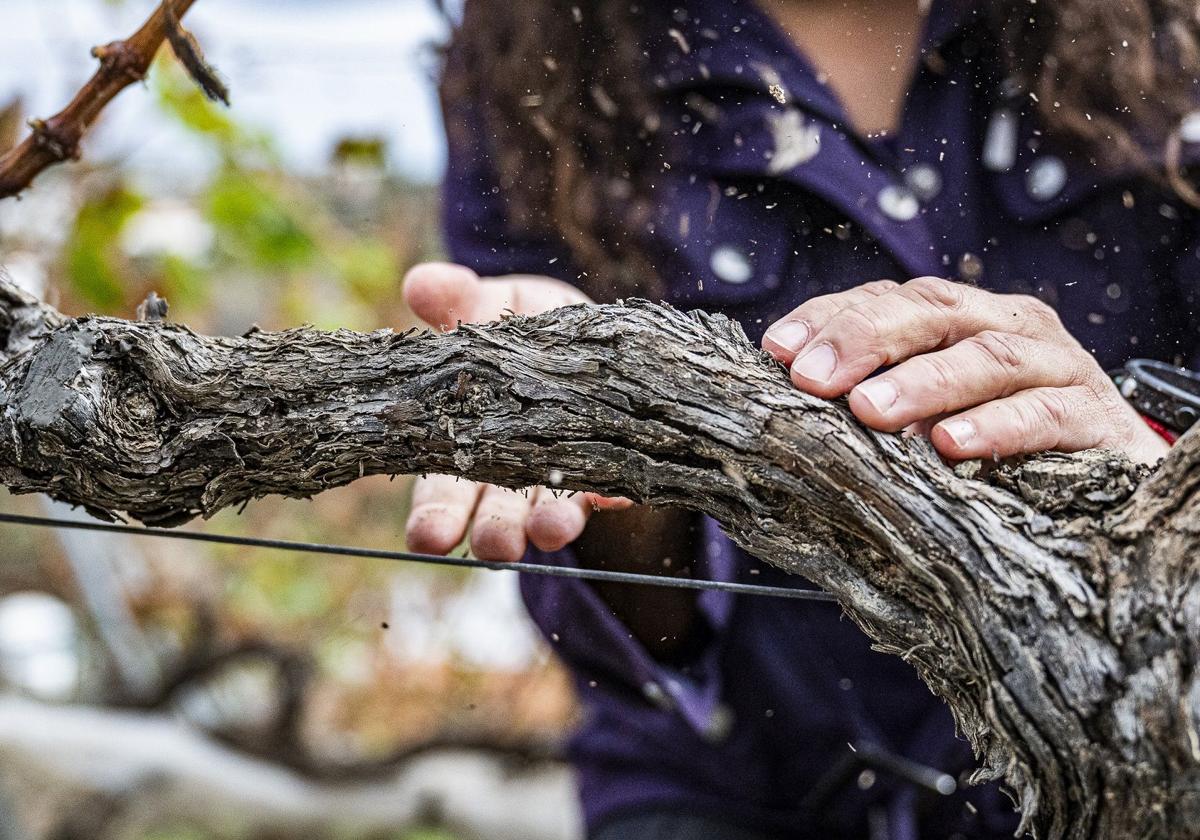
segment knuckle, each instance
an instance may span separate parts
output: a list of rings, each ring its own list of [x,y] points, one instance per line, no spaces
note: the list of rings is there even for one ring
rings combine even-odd
[[[952,311],[961,308],[965,300],[964,285],[941,278],[932,276],[914,278],[904,285],[904,289],[918,302],[939,310],[947,310]]]
[[[1005,425],[1013,430],[1014,436],[1023,441],[1030,441],[1033,436],[1045,423],[1045,418],[1037,401],[1032,399],[1024,400],[1019,399],[1014,402],[1005,406],[1010,417]]]
[[[876,310],[859,305],[850,307],[842,311],[830,321],[829,328],[831,335],[849,334],[857,341],[861,341],[870,346],[874,346],[882,339],[883,331],[880,314]]]
[[[1017,336],[999,331],[987,330],[965,340],[969,346],[992,367],[1006,376],[1011,376],[1024,364],[1025,358],[1024,348]]]
[[[1039,333],[1052,334],[1064,330],[1059,314],[1054,308],[1039,298],[1029,295],[1015,295],[1019,308],[1019,314],[1026,320],[1031,322],[1034,327]]]
[[[1070,368],[1068,380],[1071,385],[1081,385],[1087,387],[1097,400],[1105,401],[1108,393],[1116,393],[1112,382],[1099,366],[1094,356],[1081,347],[1069,351],[1066,362]]]
[[[938,394],[947,394],[957,389],[959,378],[956,367],[948,360],[937,354],[918,357],[918,361],[923,366],[922,380],[925,387]]]
[[[1030,392],[1032,398],[1028,403],[1034,411],[1032,428],[1040,427],[1049,429],[1060,430],[1067,426],[1074,413],[1073,407],[1064,389],[1054,388],[1037,389]]]
[[[1118,449],[1129,447],[1145,426],[1132,408],[1118,393],[1110,380],[1091,377],[1077,386],[1083,389],[1085,398],[1097,416],[1096,421],[1103,424],[1107,431],[1101,437]]]
[[[863,284],[862,289],[877,294],[885,294],[900,288],[900,284],[893,280],[887,279],[880,279],[882,280],[873,281]]]

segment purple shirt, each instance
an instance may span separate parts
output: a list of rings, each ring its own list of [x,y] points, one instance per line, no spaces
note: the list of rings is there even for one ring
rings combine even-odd
[[[804,300],[878,279],[935,275],[974,282],[993,291],[1036,294],[1057,308],[1066,327],[1107,367],[1137,355],[1194,365],[1199,347],[1196,312],[1200,274],[1195,213],[1165,189],[1133,172],[1104,172],[1042,135],[1027,97],[1004,80],[997,48],[966,0],[934,0],[900,131],[886,142],[865,142],[846,130],[845,110],[784,33],[747,0],[696,0],[685,7],[651,7],[663,19],[645,34],[665,124],[673,133],[651,233],[671,304],[722,312],[741,321],[752,338]],[[670,668],[653,659],[586,582],[524,576],[521,589],[533,618],[573,672],[585,713],[572,747],[589,826],[637,809],[664,806],[707,812],[788,837],[852,838],[886,821],[889,837],[1011,837],[1016,825],[1011,804],[990,786],[938,797],[879,771],[873,780],[854,771],[817,804],[804,801],[857,744],[869,744],[954,775],[975,766],[947,711],[900,659],[871,652],[867,639],[834,605],[705,593],[699,599],[708,642],[686,667]],[[450,254],[481,274],[532,273],[575,279],[566,245],[505,230],[505,196],[496,187],[484,137],[451,146],[444,212]],[[808,584],[748,557],[706,520],[697,572],[716,579],[795,586]],[[568,550],[536,560],[574,564]],[[1185,130],[1185,156],[1192,161],[1200,150]]]

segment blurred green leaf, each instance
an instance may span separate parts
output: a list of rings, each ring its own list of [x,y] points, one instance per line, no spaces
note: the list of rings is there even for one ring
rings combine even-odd
[[[331,157],[332,163],[350,163],[362,166],[381,169],[385,168],[387,160],[387,142],[385,138],[376,136],[358,137],[344,137],[335,146]]]
[[[227,158],[235,156],[240,152],[272,153],[272,145],[266,134],[252,131],[238,124],[230,115],[227,109],[210,101],[172,56],[165,55],[155,63],[151,78],[153,88],[164,111],[173,116],[185,127],[214,141]]]
[[[210,835],[196,828],[185,826],[166,826],[153,828],[143,835],[142,840],[209,840]]]
[[[248,261],[261,269],[275,271],[292,270],[310,265],[318,253],[313,238],[285,204],[280,195],[264,186],[265,178],[254,179],[237,170],[225,169],[209,186],[205,208],[208,217],[221,234],[221,241],[235,257]]]
[[[229,586],[234,606],[248,615],[264,619],[276,618],[293,619],[317,618],[331,608],[329,588],[320,568],[288,556],[265,556],[256,559],[254,564],[242,566],[230,577]]]
[[[162,257],[161,267],[163,295],[177,308],[199,308],[205,305],[209,298],[211,279],[205,269],[178,255],[167,254]]]
[[[343,283],[362,298],[369,301],[394,292],[399,274],[397,259],[392,249],[378,239],[363,238],[351,241],[336,251],[333,256]]]
[[[401,835],[401,840],[460,840],[459,836],[444,829],[436,828],[420,828],[408,832]]]
[[[126,223],[145,203],[142,197],[123,186],[119,186],[87,200],[79,210],[65,248],[65,263],[67,278],[76,294],[90,305],[104,311],[111,311],[120,307],[125,301],[125,284],[121,275],[120,235]]]

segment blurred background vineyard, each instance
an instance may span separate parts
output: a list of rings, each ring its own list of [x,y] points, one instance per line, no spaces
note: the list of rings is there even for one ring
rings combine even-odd
[[[0,840],[132,838],[162,840],[307,837],[431,840],[574,837],[577,822],[568,777],[556,757],[575,710],[567,682],[525,620],[511,574],[473,573],[0,525]],[[443,155],[432,79],[448,22],[427,0],[258,0],[201,0],[186,20],[233,88],[233,109],[208,104],[169,55],[161,57],[146,85],[125,91],[86,142],[84,161],[46,173],[21,200],[0,203],[0,267],[13,279],[72,315],[92,312],[129,317],[152,289],[171,302],[170,318],[210,333],[231,334],[310,323],[320,327],[405,328],[414,321],[400,299],[400,279],[411,264],[439,257],[437,190]],[[153,0],[0,0],[0,152],[23,137],[26,118],[56,111],[90,73],[89,46],[127,35],[153,7]],[[235,534],[402,549],[408,479],[378,477],[304,501],[267,498],[190,527]],[[38,498],[4,496],[0,508],[12,512],[81,516]]]

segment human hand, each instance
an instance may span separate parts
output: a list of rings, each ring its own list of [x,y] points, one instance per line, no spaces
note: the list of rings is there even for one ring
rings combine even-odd
[[[937,451],[951,460],[997,457],[1047,450],[1071,452],[1096,447],[1121,451],[1137,462],[1154,463],[1169,447],[1127,403],[1093,357],[1067,331],[1052,308],[1032,296],[996,294],[938,278],[921,277],[902,284],[883,280],[807,301],[767,329],[762,347],[790,369],[792,383],[806,392],[829,399],[849,393],[850,410],[865,424],[881,431],[927,431]],[[871,377],[880,368],[895,365],[890,370]]]
[[[470,526],[472,552],[480,559],[496,561],[517,561],[524,555],[528,541],[544,551],[554,551],[580,537],[593,510],[625,508],[633,504],[628,500],[606,498],[593,493],[557,494],[543,487],[520,492],[443,475],[420,477],[414,484],[411,512],[406,525],[406,540],[410,550],[444,555],[460,543]],[[562,306],[590,301],[580,290],[552,278],[524,275],[482,279],[465,267],[443,263],[427,263],[411,269],[404,280],[404,299],[416,315],[436,330],[451,330],[459,323],[480,323],[496,320],[507,313],[531,315]]]

